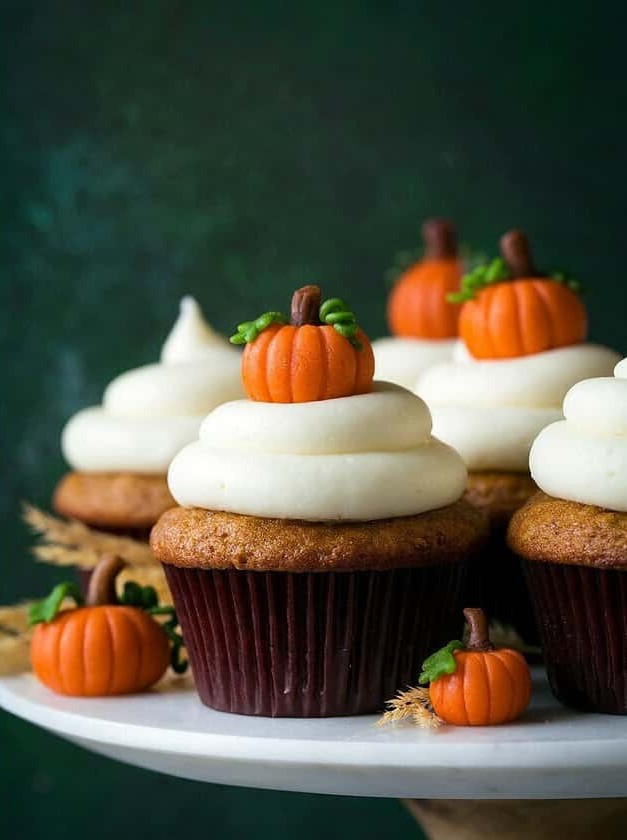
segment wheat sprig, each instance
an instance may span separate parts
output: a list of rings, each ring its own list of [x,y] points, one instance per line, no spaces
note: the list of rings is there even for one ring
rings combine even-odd
[[[7,675],[19,673],[30,669],[30,642],[31,632],[28,625],[28,611],[30,604],[24,603],[19,605],[0,607],[0,675]]]
[[[428,688],[418,687],[411,687],[404,691],[399,691],[395,697],[386,702],[387,709],[376,725],[384,725],[410,719],[415,724],[423,728],[433,729],[439,727],[442,723],[441,719],[436,715],[430,701]]]
[[[128,537],[117,536],[95,530],[75,520],[67,521],[48,514],[29,504],[23,504],[23,520],[39,537],[42,544],[33,547],[33,552],[39,561],[61,566],[79,566],[83,568],[93,568],[105,553],[119,555],[132,566],[154,565],[156,560],[147,544]]]

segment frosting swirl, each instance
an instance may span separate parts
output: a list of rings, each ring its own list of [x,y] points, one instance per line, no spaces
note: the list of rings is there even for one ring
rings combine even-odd
[[[615,366],[615,377],[592,378],[579,382],[570,389],[564,400],[564,419],[543,429],[533,444],[530,456],[531,474],[538,486],[548,494],[555,497],[627,513],[627,358]]]
[[[416,514],[448,505],[459,499],[465,490],[466,468],[456,452],[431,436],[431,418],[425,403],[410,392],[391,383],[376,383],[368,394],[314,402],[292,404],[237,401],[225,404],[211,412],[201,426],[199,440],[185,447],[172,461],[168,477],[171,493],[180,505],[266,517],[315,521],[336,520],[374,520]]]
[[[160,358],[162,363],[167,364],[187,363],[211,359],[214,349],[224,349],[232,351],[232,347],[226,338],[213,330],[205,320],[201,309],[197,301],[192,296],[185,296],[180,303],[180,311],[179,316],[163,345]]]
[[[431,367],[418,381],[416,390],[427,402],[432,412],[434,434],[456,448],[472,471],[488,470],[527,472],[529,451],[533,440],[542,428],[562,417],[561,404],[568,389],[578,380],[588,377],[609,375],[620,356],[610,349],[592,344],[578,344],[518,358],[476,361],[461,344],[453,361]]]
[[[240,354],[206,324],[199,306],[192,297],[182,299],[179,316],[163,347],[160,363],[143,366],[120,375],[107,386],[101,406],[94,406],[81,410],[69,420],[62,433],[62,452],[72,468],[79,471],[108,472],[127,471],[144,473],[165,474],[170,462],[178,450],[195,437],[205,414],[223,402],[238,398],[243,394],[240,379]]]
[[[378,379],[392,382],[407,388],[413,388],[419,376],[428,368],[437,363],[449,360],[453,356],[455,348],[459,341],[455,339],[443,339],[435,340],[412,338],[385,337],[372,342],[372,346],[375,358],[375,375]]]

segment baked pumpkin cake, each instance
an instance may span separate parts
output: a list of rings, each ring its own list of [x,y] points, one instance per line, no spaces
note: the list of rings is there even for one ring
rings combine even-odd
[[[241,376],[250,399],[227,403],[210,412],[201,427],[199,440],[182,449],[169,469],[169,487],[179,506],[163,514],[150,535],[153,551],[164,564],[201,700],[211,707],[230,712],[275,716],[320,716],[368,713],[380,709],[387,698],[414,679],[426,654],[459,630],[459,597],[466,564],[485,540],[486,526],[483,516],[462,500],[467,470],[457,453],[431,436],[431,419],[425,404],[411,392],[390,383],[374,383],[371,345],[345,304],[336,298],[321,304],[320,289],[311,285],[294,293],[291,324],[279,312],[267,313],[239,326],[235,341],[246,343]]]
[[[586,711],[627,714],[627,359],[616,366],[615,377],[594,378],[578,383],[568,393],[564,402],[565,419],[545,428],[534,442],[530,456],[531,474],[541,490],[512,518],[508,536],[511,548],[523,559],[537,615],[548,674],[554,694],[562,703]]]
[[[488,515],[492,538],[466,598],[482,606],[491,617],[514,627],[527,641],[536,642],[537,633],[520,566],[506,547],[506,530],[512,514],[538,490],[529,471],[528,461],[531,444],[542,428],[562,417],[561,403],[568,389],[579,380],[589,377],[610,375],[620,356],[606,347],[586,342],[587,314],[576,283],[557,272],[547,274],[535,268],[526,236],[520,231],[512,230],[501,237],[501,256],[464,276],[461,291],[452,298],[462,304],[459,323],[461,341],[455,360],[432,367],[419,379],[415,390],[428,404],[432,414],[434,435],[453,446],[463,457],[469,469],[467,500]]]
[[[124,373],[112,381],[105,391],[102,405],[85,408],[69,419],[62,433],[62,451],[72,470],[61,479],[54,492],[53,507],[57,513],[97,529],[147,541],[150,530],[161,514],[174,504],[166,479],[169,463],[180,448],[195,438],[204,415],[217,404],[240,397],[243,393],[239,374],[240,354],[208,326],[196,301],[188,296],[182,300],[178,319],[163,346],[160,363],[147,365]],[[89,574],[87,570],[82,577],[85,584]]]

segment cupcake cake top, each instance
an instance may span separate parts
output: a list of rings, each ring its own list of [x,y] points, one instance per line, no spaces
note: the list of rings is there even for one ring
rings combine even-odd
[[[465,276],[461,291],[453,297],[463,303],[460,318],[460,335],[463,341],[452,361],[434,366],[419,378],[416,389],[430,406],[434,421],[434,433],[457,449],[471,470],[527,472],[529,451],[534,438],[543,427],[561,418],[561,403],[568,389],[581,378],[609,375],[621,356],[610,349],[585,342],[587,327],[586,313],[574,282],[557,273],[545,277],[533,265],[527,240],[521,231],[511,231],[501,239],[501,257]]]
[[[180,505],[271,518],[317,521],[364,521],[411,515],[443,507],[457,501],[465,491],[466,469],[456,452],[432,437],[430,413],[421,398],[391,383],[372,383],[372,357],[369,342],[347,306],[339,299],[321,302],[319,288],[309,286],[294,293],[291,325],[281,313],[267,313],[255,321],[241,324],[233,340],[247,343],[242,360],[242,379],[250,399],[228,403],[212,411],[202,424],[199,440],[185,447],[173,460],[168,477],[171,493]]]
[[[627,359],[623,359],[615,368],[614,377],[593,378],[579,382],[568,391],[563,406],[565,419],[550,425],[539,434],[532,447],[530,457],[531,474],[538,486],[550,496],[627,513]]]
[[[208,326],[197,302],[190,296],[181,301],[180,314],[163,346],[160,363],[146,365],[121,374],[106,387],[102,404],[81,410],[69,420],[62,433],[62,448],[64,456],[73,469],[85,472],[133,472],[151,474],[165,474],[172,458],[183,445],[194,439],[204,415],[220,403],[241,397],[242,389],[239,374],[240,354]]]
[[[376,364],[375,371],[377,378],[392,381],[405,387],[412,388],[421,372],[432,365],[450,358],[457,343],[459,305],[447,301],[447,294],[458,289],[462,273],[462,265],[458,255],[456,231],[451,222],[445,219],[428,219],[423,225],[424,254],[422,259],[403,269],[388,298],[387,319],[392,336],[379,339],[373,343]]]

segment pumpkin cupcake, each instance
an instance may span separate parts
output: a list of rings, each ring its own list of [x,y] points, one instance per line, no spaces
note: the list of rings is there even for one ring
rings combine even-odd
[[[615,377],[594,378],[576,384],[564,398],[564,420],[551,424],[537,436],[530,453],[531,474],[541,491],[513,516],[508,533],[510,546],[523,560],[538,620],[550,683],[556,698],[567,705],[584,710],[627,715],[627,359],[616,366]]]
[[[165,513],[151,532],[151,548],[164,565],[181,624],[200,697],[208,705],[227,712],[276,716],[328,716],[374,712],[416,673],[427,652],[448,639],[458,628],[458,598],[466,563],[485,538],[483,515],[461,500],[467,473],[459,455],[431,436],[431,420],[424,402],[410,392],[389,383],[372,383],[374,365],[370,343],[343,302],[335,298],[320,304],[320,289],[310,285],[294,293],[291,323],[277,312],[240,325],[234,340],[246,344],[242,362],[242,380],[250,399],[223,404],[208,415],[200,429],[200,439],[184,448],[175,458],[169,470],[169,488],[180,506]]]
[[[188,296],[182,300],[178,319],[163,346],[160,363],[143,366],[120,375],[105,390],[103,404],[81,410],[69,420],[62,433],[62,451],[72,470],[62,478],[54,491],[53,506],[57,513],[97,529],[147,540],[150,529],[165,510],[175,504],[167,485],[166,474],[170,461],[181,447],[195,438],[204,415],[219,403],[238,398],[242,393],[239,371],[240,354],[208,326],[196,301]]]
[[[377,379],[390,381],[412,389],[420,374],[433,364],[450,359],[457,344],[459,305],[448,301],[447,294],[458,290],[462,274],[462,264],[459,258],[456,232],[452,223],[444,219],[429,219],[423,225],[422,232],[425,248],[423,258],[406,269],[397,280],[389,296],[387,308],[387,319],[392,336],[376,340],[373,344],[375,360],[375,372]]]
[[[501,257],[463,277],[461,293],[453,298],[463,303],[460,315],[460,336],[463,342],[455,360],[432,367],[419,379],[416,390],[426,400],[433,415],[434,434],[454,447],[463,457],[470,471],[466,499],[487,513],[491,524],[491,548],[485,553],[469,599],[484,607],[493,618],[514,626],[527,641],[535,641],[534,623],[520,568],[506,550],[505,533],[512,514],[537,490],[528,468],[529,449],[540,429],[562,417],[561,404],[568,389],[581,378],[609,375],[620,357],[607,347],[586,343],[587,315],[575,283],[558,274],[547,275],[534,267],[527,239],[521,231],[511,231],[501,238]]]

